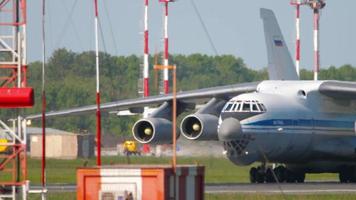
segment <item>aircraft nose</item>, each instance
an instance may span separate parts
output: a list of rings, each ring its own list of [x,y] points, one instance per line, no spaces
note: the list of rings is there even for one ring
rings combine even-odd
[[[227,141],[236,140],[239,134],[241,134],[241,126],[240,121],[234,118],[228,118],[224,120],[223,120],[218,131],[218,137],[220,141]]]

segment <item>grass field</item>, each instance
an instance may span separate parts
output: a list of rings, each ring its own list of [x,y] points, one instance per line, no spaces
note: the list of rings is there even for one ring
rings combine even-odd
[[[319,199],[326,200],[346,200],[355,199],[356,195],[350,194],[333,194],[311,195],[284,195],[286,196],[280,195],[274,195],[254,194],[216,194],[212,195],[205,195],[205,199],[208,200],[321,200]]]
[[[346,200],[355,199],[356,195],[348,194],[332,194],[310,195],[288,195],[284,196],[280,195],[274,195],[254,194],[206,194],[205,197],[206,200],[321,200],[319,199],[328,200]],[[75,200],[76,198],[76,194],[74,193],[53,193],[55,194],[50,194],[46,197],[51,200]],[[29,199],[30,200],[39,200],[41,199],[40,195],[31,195]]]
[[[184,158],[178,158],[178,164],[191,164],[204,165],[206,168],[206,176],[205,174],[206,183],[244,183],[249,181],[248,173],[250,166],[246,167],[237,166],[233,164],[225,158],[206,157],[200,158],[182,157]],[[85,160],[81,159],[73,160],[54,160],[49,159],[47,162],[47,178],[48,184],[64,184],[68,183],[72,184],[76,184],[76,168],[95,165],[95,159]],[[252,194],[206,194],[204,199],[211,200],[233,200],[237,199],[250,200],[315,200],[323,199],[330,200],[356,199],[356,194],[337,194],[315,195],[288,195],[284,196],[280,195]],[[32,184],[40,184],[40,176],[41,164],[40,160],[34,159],[29,159],[28,164],[29,178]],[[170,158],[165,157],[161,158],[151,157],[130,157],[130,164],[170,164]],[[103,157],[102,159],[103,165],[125,164],[129,163],[126,157]],[[338,179],[336,174],[317,174],[313,175],[307,175],[306,180],[317,180],[334,181]],[[47,196],[52,200],[67,200],[76,199],[76,193],[54,193]],[[41,199],[39,195],[31,195],[29,200],[37,200]]]
[[[218,158],[212,157],[198,158],[185,157],[181,158],[178,158],[178,164],[193,164],[204,165],[206,168],[206,176],[205,174],[206,183],[227,183],[248,182],[250,178],[248,177],[250,166],[244,167],[237,166],[233,164],[225,158]],[[86,166],[95,166],[95,159],[86,160],[80,159],[75,160],[47,160],[47,179],[49,184],[60,183],[76,183],[76,168]],[[40,160],[33,159],[29,159],[28,164],[29,178],[31,183],[38,184],[40,181],[40,175],[41,165]],[[161,158],[151,157],[130,157],[130,163],[135,164],[170,164],[170,158],[165,157]],[[126,157],[103,157],[102,161],[103,165],[122,164],[128,164]],[[338,176],[335,174],[316,174],[312,175],[307,175],[306,180],[337,180]]]

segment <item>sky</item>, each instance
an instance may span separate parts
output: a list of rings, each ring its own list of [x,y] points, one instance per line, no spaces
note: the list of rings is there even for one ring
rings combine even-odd
[[[248,67],[258,69],[266,67],[267,58],[262,23],[259,14],[259,8],[269,8],[275,12],[291,54],[294,58],[295,40],[295,8],[290,5],[288,0],[258,0],[250,1],[228,0],[194,0],[206,27],[219,54],[230,54],[243,58]],[[55,49],[64,47],[76,52],[94,50],[94,23],[93,0],[49,0],[46,6],[46,41],[48,58]],[[143,7],[144,0],[99,0],[99,13],[101,27],[100,46],[101,51],[105,51],[113,55],[143,55]],[[332,65],[339,66],[346,64],[356,65],[356,39],[356,17],[353,13],[356,6],[356,0],[328,0],[326,6],[322,11],[320,26],[321,30],[320,41],[321,68],[326,68]],[[214,51],[192,5],[192,0],[179,0],[169,4],[169,24],[170,54],[186,54],[199,53],[211,55],[215,55]],[[30,62],[41,59],[41,0],[28,1],[28,57]],[[312,10],[305,5],[301,9],[301,68],[312,69],[313,63],[313,39]],[[163,6],[157,1],[149,0],[149,18],[150,40],[149,47],[151,54],[162,51],[163,47],[163,32],[162,28],[163,20]]]

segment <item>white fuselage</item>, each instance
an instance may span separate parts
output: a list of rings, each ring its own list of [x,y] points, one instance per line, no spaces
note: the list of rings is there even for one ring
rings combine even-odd
[[[339,162],[352,162],[356,157],[356,136],[355,132],[356,110],[355,101],[337,100],[325,96],[319,93],[318,88],[323,81],[264,81],[258,87],[257,92],[239,95],[231,99],[226,105],[222,111],[220,118],[219,127],[224,119],[231,118],[238,119],[241,125],[241,132],[236,134],[235,139],[230,141],[224,141],[224,146],[230,160],[237,164],[249,164],[256,161],[292,164],[341,161]]]

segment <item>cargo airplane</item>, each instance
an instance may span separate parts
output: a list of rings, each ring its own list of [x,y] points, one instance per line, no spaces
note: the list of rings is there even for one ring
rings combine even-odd
[[[267,47],[269,76],[270,80],[259,82],[238,84],[187,91],[177,93],[177,101],[178,115],[187,110],[193,110],[198,105],[204,105],[195,112],[185,117],[180,124],[180,131],[182,135],[190,140],[219,140],[224,147],[227,158],[237,165],[249,165],[255,162],[261,162],[260,167],[252,167],[250,171],[250,179],[252,183],[274,182],[276,177],[279,182],[303,182],[307,173],[321,173],[326,172],[339,173],[340,182],[356,182],[356,83],[337,81],[301,81],[298,77],[291,57],[275,16],[271,10],[261,9],[261,17],[263,21]],[[102,104],[100,109],[104,112],[128,110],[139,114],[147,105],[151,107],[158,106],[156,110],[148,116],[137,121],[132,128],[134,138],[141,143],[162,144],[171,142],[172,138],[171,106],[172,102],[172,94],[124,100]],[[47,117],[63,116],[95,112],[97,106],[92,105],[82,107],[45,113]],[[36,114],[27,116],[29,120],[42,117]],[[267,165],[274,162],[273,168]]]

